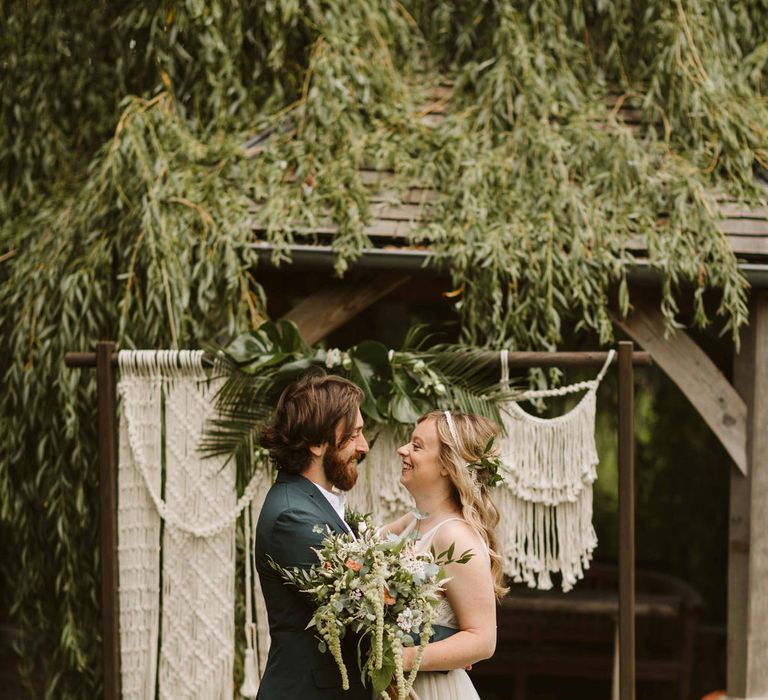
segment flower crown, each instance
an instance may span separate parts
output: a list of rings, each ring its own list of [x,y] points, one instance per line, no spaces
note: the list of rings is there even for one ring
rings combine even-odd
[[[503,477],[500,473],[501,461],[498,455],[493,453],[493,448],[495,437],[491,436],[484,448],[480,457],[476,460],[466,465],[468,469],[473,470],[480,476],[481,471],[484,478],[483,482],[487,488],[494,488],[499,482],[503,481]],[[446,410],[444,413],[451,435],[458,446],[459,443],[458,434],[450,411]]]

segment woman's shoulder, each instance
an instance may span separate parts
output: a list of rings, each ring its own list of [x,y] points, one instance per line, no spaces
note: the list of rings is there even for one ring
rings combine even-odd
[[[484,551],[484,542],[481,536],[471,524],[462,518],[448,519],[437,528],[433,538],[433,546],[438,554],[446,550],[454,544],[454,556],[458,557],[462,553],[468,549]]]

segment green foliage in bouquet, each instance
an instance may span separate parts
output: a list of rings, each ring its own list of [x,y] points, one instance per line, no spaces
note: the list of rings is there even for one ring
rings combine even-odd
[[[352,516],[357,531],[355,536],[328,531],[317,551],[318,563],[310,568],[283,568],[273,561],[272,565],[291,584],[310,595],[316,608],[309,625],[315,628],[321,653],[329,652],[337,663],[345,690],[349,688],[349,672],[341,655],[341,641],[349,632],[358,636],[358,661],[364,682],[370,681],[376,694],[387,698],[386,688],[394,685],[399,700],[407,698],[416,676],[436,618],[436,610],[446,578],[445,567],[451,563],[465,564],[473,554],[469,550],[454,558],[453,546],[438,555],[434,551],[417,553],[411,540],[393,537],[382,538],[367,516]],[[404,672],[402,649],[419,644],[413,665],[407,676]],[[364,659],[360,649],[369,646],[369,653]],[[324,531],[317,525],[318,535]]]

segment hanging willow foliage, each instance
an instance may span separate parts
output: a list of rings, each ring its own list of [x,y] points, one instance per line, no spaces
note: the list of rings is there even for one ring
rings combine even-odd
[[[734,337],[746,319],[746,285],[716,221],[712,190],[721,187],[753,204],[761,200],[752,170],[768,166],[768,106],[763,96],[768,76],[768,2],[764,0],[586,0],[480,1],[273,0],[266,2],[71,2],[66,5],[2,0],[0,127],[0,347],[3,358],[0,494],[0,540],[15,543],[1,563],[20,626],[24,676],[37,697],[95,697],[100,688],[93,375],[63,368],[65,351],[90,349],[98,338],[116,339],[122,347],[192,346],[257,326],[264,319],[264,302],[251,249],[253,219],[257,217],[284,262],[299,230],[331,218],[339,231],[332,237],[340,275],[370,242],[362,229],[370,214],[361,165],[393,170],[396,190],[423,184],[439,192],[429,221],[411,235],[413,244],[428,243],[451,268],[465,342],[552,349],[567,318],[607,340],[612,332],[606,306],[615,288],[624,311],[630,302],[626,283],[631,239],[646,237],[650,264],[662,276],[663,310],[672,324],[679,295],[692,288],[698,324],[708,323],[703,294],[708,288],[720,291],[718,323]],[[419,117],[431,87],[452,84],[445,121],[429,127]],[[640,129],[630,129],[606,105],[610,91],[642,113]]]

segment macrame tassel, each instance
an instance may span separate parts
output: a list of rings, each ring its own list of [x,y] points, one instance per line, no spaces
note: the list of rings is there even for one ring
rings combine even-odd
[[[258,693],[259,685],[257,678],[258,675],[254,650],[252,648],[246,650],[244,657],[244,680],[241,686],[240,691],[241,696],[245,698],[256,698]]]
[[[253,619],[251,574],[252,570],[251,553],[251,507],[246,507],[243,512],[244,540],[245,596],[246,617],[245,622],[245,630],[246,648],[244,656],[244,680],[240,690],[241,697],[253,698],[257,696],[259,684],[257,680],[258,676],[254,651],[254,640],[256,629]]]
[[[271,641],[269,632],[268,617],[259,576],[254,575],[252,582],[255,624],[255,642],[256,646],[255,661],[256,676],[261,680],[266,667]],[[265,461],[257,470],[261,477],[254,499],[250,505],[251,513],[251,522],[255,522],[254,513],[261,510],[267,494],[272,484],[271,469],[269,463]],[[256,548],[255,527],[252,531],[252,540],[250,546],[254,572],[255,574]]]

